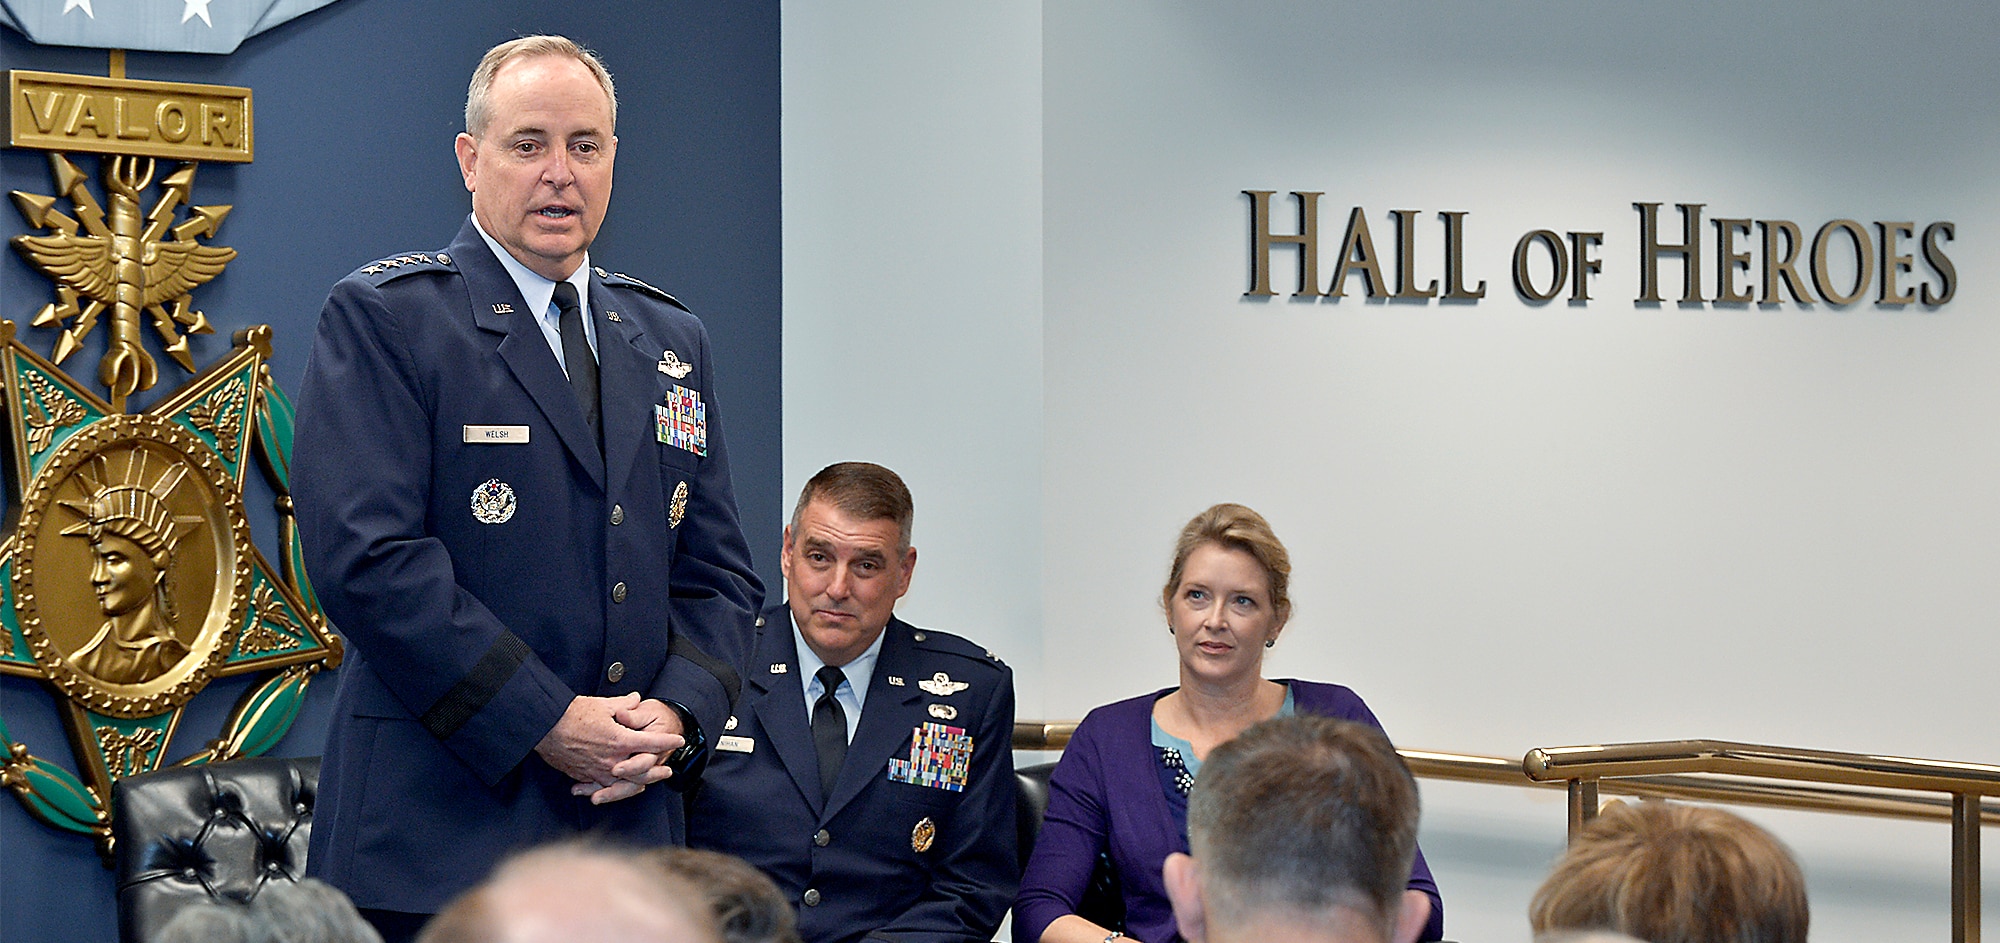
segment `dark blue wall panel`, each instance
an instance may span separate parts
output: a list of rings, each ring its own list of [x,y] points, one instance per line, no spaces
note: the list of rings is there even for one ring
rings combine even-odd
[[[611,212],[592,254],[594,263],[639,276],[674,293],[705,319],[723,372],[719,382],[746,529],[767,585],[778,585],[775,548],[781,528],[779,26],[776,0],[719,4],[649,0],[571,4],[508,0],[409,3],[402,0],[343,0],[250,40],[228,57],[133,52],[126,62],[129,77],[249,86],[255,94],[256,162],[246,165],[204,164],[196,180],[193,202],[235,204],[214,243],[237,248],[239,259],[194,297],[219,330],[192,343],[202,366],[225,352],[233,329],[264,322],[276,328],[275,377],[295,392],[325,289],[350,270],[382,255],[441,247],[469,208],[450,145],[460,127],[465,83],[480,54],[492,44],[526,33],[558,31],[600,51],[620,90],[619,155]],[[0,936],[10,943],[116,939],[112,881],[88,842],[41,826],[9,797],[0,801]],[[36,684],[0,677],[0,712],[16,741],[68,768],[74,763],[49,694]],[[105,51],[36,46],[0,28],[0,67],[107,75]],[[0,316],[24,324],[51,298],[50,284],[10,250],[0,251]],[[231,678],[198,698],[177,733],[169,758],[193,752],[220,732],[226,710],[248,681]],[[333,679],[315,681],[301,718],[273,755],[316,754],[321,748]],[[0,190],[52,193],[46,157],[40,151],[0,150]],[[102,329],[63,366],[80,377],[94,377]],[[249,501],[260,544],[271,547],[269,502],[253,492]],[[0,236],[26,232],[28,227],[11,205],[0,209]],[[24,329],[27,343],[46,354],[54,343],[53,330]],[[162,358],[162,392],[187,376]]]

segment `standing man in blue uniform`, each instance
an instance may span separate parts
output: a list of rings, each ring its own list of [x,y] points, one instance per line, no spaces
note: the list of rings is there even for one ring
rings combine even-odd
[[[1011,743],[1014,706],[1011,673],[992,653],[958,636],[910,626],[893,616],[894,603],[907,592],[916,562],[910,492],[894,471],[868,463],[841,463],[823,469],[806,484],[785,534],[781,560],[787,603],[764,611],[741,697],[720,738],[690,819],[689,844],[739,855],[766,872],[799,910],[799,931],[806,943],[844,943],[865,938],[904,941],[990,941],[1019,883]]]
[[[705,329],[678,301],[642,282],[592,266],[587,252],[607,210],[616,151],[614,86],[599,60],[563,37],[538,36],[495,46],[474,71],[456,150],[473,212],[448,249],[377,260],[337,283],[323,310],[300,398],[293,484],[308,568],[326,612],[351,643],[328,734],[308,869],[347,892],[393,943],[478,880],[510,849],[596,828],[642,844],[683,841],[683,797],[650,786],[694,783],[735,698],[761,591],[739,526]]]

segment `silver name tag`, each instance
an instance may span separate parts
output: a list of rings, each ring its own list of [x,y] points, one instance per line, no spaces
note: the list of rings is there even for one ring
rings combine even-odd
[[[530,442],[531,427],[524,425],[464,425],[463,430],[463,442],[469,444],[475,443],[498,444],[526,444]]]
[[[755,744],[754,740],[748,737],[736,736],[720,736],[716,743],[716,749],[723,752],[753,753]]]

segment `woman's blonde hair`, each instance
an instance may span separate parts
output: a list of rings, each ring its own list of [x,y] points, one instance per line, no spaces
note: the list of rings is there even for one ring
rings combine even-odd
[[[1180,532],[1170,572],[1162,594],[1162,603],[1171,611],[1172,602],[1183,577],[1187,560],[1196,548],[1211,543],[1246,553],[1256,560],[1267,577],[1273,610],[1281,623],[1289,618],[1291,606],[1288,590],[1291,565],[1288,553],[1264,517],[1248,507],[1233,503],[1219,503],[1208,508],[1189,521]]]

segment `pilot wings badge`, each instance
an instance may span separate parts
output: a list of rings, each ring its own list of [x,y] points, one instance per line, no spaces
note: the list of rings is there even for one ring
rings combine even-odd
[[[680,360],[675,352],[669,349],[665,351],[657,367],[658,371],[674,379],[684,379],[692,370],[694,366]]]
[[[920,688],[927,692],[937,696],[948,696],[970,688],[969,683],[952,681],[946,672],[938,672],[931,678],[918,682]]]

